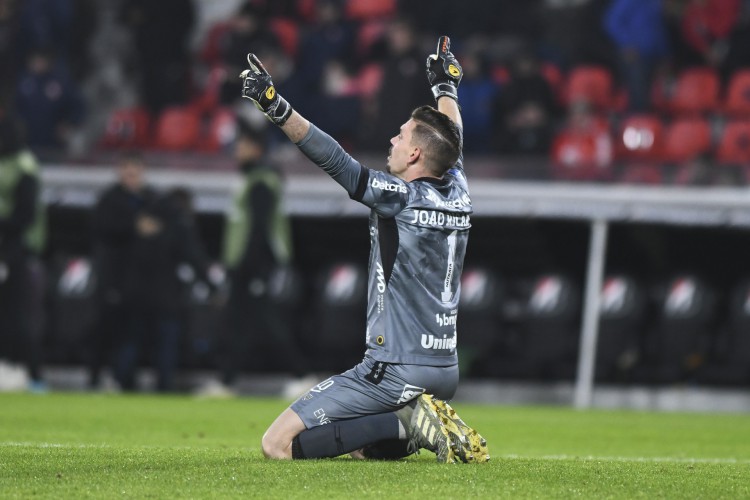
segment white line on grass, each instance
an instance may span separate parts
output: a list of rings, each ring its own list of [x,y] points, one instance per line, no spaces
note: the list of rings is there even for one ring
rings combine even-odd
[[[659,463],[674,463],[725,464],[750,464],[750,459],[727,458],[663,457],[639,457],[617,456],[571,455],[564,454],[535,456],[531,455],[507,454],[503,455],[492,455],[493,459],[514,460],[536,460],[557,461],[578,460],[585,461]],[[0,442],[0,447],[58,448],[77,448],[81,449],[92,448],[102,449],[111,448],[115,446],[104,444],[77,444],[34,442],[10,442]],[[189,447],[167,447],[161,446],[160,448],[191,448]],[[146,445],[137,448],[156,448]]]

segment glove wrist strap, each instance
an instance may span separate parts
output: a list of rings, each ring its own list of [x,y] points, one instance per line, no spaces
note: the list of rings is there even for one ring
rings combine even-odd
[[[442,83],[438,83],[432,86],[431,90],[436,101],[439,97],[443,96],[447,96],[457,101],[458,101],[457,89],[455,85],[451,82],[444,82]]]
[[[279,95],[276,101],[265,113],[269,120],[279,127],[283,126],[291,115],[293,109],[289,103],[284,98]]]

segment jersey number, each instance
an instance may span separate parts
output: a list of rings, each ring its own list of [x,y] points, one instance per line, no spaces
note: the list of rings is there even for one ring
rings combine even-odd
[[[453,230],[447,238],[448,249],[447,268],[444,283],[444,289],[441,295],[442,302],[446,303],[451,302],[452,298],[453,298],[452,285],[455,263],[457,236],[457,231]]]

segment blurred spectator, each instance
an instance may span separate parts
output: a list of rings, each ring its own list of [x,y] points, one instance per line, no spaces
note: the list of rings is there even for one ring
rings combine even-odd
[[[392,21],[386,32],[386,54],[382,61],[384,72],[382,83],[376,98],[365,111],[366,115],[361,132],[360,148],[367,150],[381,150],[399,128],[403,121],[402,113],[404,109],[413,109],[421,105],[432,103],[434,100],[429,89],[425,84],[425,56],[417,43],[418,39],[410,21],[403,19]]]
[[[34,51],[42,47],[54,47],[61,61],[67,65],[67,59],[70,55],[70,45],[72,34],[71,30],[74,17],[74,0],[24,0],[19,3],[19,24],[18,53],[21,58],[18,63],[22,64],[25,59]]]
[[[29,55],[25,69],[18,77],[15,99],[16,109],[26,128],[29,146],[38,153],[45,150],[54,150],[67,146],[73,129],[81,124],[84,116],[84,103],[77,86],[61,63],[54,57],[50,48],[40,48],[32,51]]]
[[[305,27],[299,45],[298,61],[293,75],[284,90],[297,105],[300,111],[335,137],[340,140],[341,136],[356,129],[359,118],[359,101],[351,95],[347,95],[346,87],[356,68],[354,53],[356,46],[357,31],[355,26],[344,18],[344,0],[320,0],[315,3],[315,15],[313,23]]]
[[[97,294],[98,304],[98,325],[93,334],[90,367],[90,383],[93,388],[99,386],[101,366],[112,361],[112,352],[116,345],[121,349],[127,342],[128,312],[125,301],[126,286],[129,274],[134,264],[137,234],[137,224],[141,213],[156,200],[156,192],[145,184],[144,174],[145,166],[141,155],[132,151],[122,155],[117,168],[118,181],[102,193],[93,214],[93,238],[94,258],[99,290]],[[121,378],[123,374],[116,374],[116,378]],[[132,382],[117,380],[126,384]],[[149,225],[148,221],[140,225]]]
[[[271,280],[275,269],[290,264],[292,256],[291,228],[282,206],[283,190],[282,179],[278,170],[266,162],[266,139],[264,134],[242,124],[235,148],[235,158],[244,177],[242,187],[235,197],[225,224],[222,259],[228,275],[230,291],[226,311],[226,327],[221,343],[218,361],[221,383],[208,385],[200,390],[204,395],[217,396],[232,394],[231,386],[245,366],[272,368],[267,361],[287,358],[289,365],[303,371],[303,359],[288,327],[278,313],[270,294]]]
[[[231,104],[239,98],[241,92],[242,84],[238,76],[246,66],[247,62],[246,57],[248,52],[260,53],[281,50],[281,46],[277,36],[270,30],[267,16],[264,8],[257,6],[253,1],[246,1],[241,6],[235,16],[226,22],[219,23],[212,28],[202,52],[203,60],[211,66],[223,68],[225,76],[224,81],[221,87],[220,104]]]
[[[718,69],[722,67],[728,54],[730,36],[737,22],[740,12],[740,0],[690,0],[683,13],[681,26],[683,38],[695,55],[694,64],[699,65],[709,65]]]
[[[464,73],[461,83],[460,103],[464,122],[464,150],[469,153],[482,153],[489,152],[492,148],[492,127],[493,113],[492,104],[498,91],[498,87],[489,76],[488,64],[484,55],[479,49],[475,48],[459,54],[460,60]]]
[[[40,270],[36,257],[40,255],[45,245],[46,233],[45,209],[40,201],[39,167],[33,154],[24,146],[18,125],[10,118],[5,116],[0,119],[0,359],[6,358],[26,365],[33,389],[42,383],[40,368],[41,331],[39,320],[42,313],[42,286]]]
[[[613,143],[607,121],[595,113],[590,103],[583,101],[576,101],[569,106],[567,121],[554,139],[551,151],[551,157],[553,176],[559,179],[582,180],[606,180],[612,177]]]
[[[189,0],[124,0],[122,11],[123,22],[133,32],[140,68],[143,103],[153,112],[157,113],[167,106],[186,103],[189,94],[190,70],[191,61],[189,50],[189,44],[195,18],[193,1]]]
[[[548,152],[551,138],[559,112],[554,93],[549,83],[541,73],[539,63],[531,53],[526,51],[519,54],[511,65],[510,81],[501,88],[498,96],[493,105],[495,147],[499,152],[518,154],[538,154]]]
[[[20,61],[17,60],[18,56],[17,50],[18,24],[17,20],[18,14],[18,10],[16,0],[0,0],[0,73],[3,77],[0,81],[0,109],[4,109],[8,108],[15,85],[17,72]]]
[[[541,27],[539,36],[533,40],[541,58],[554,64],[565,71],[576,65],[593,63],[600,64],[610,64],[612,48],[607,36],[601,26],[602,9],[607,6],[606,0],[542,0],[538,15],[540,19]],[[513,19],[512,12],[509,18]]]
[[[604,27],[616,46],[620,78],[625,84],[628,97],[628,109],[633,112],[648,110],[650,103],[650,91],[655,72],[660,64],[666,61],[669,54],[668,37],[664,16],[664,0],[612,0],[604,18]]]
[[[186,289],[190,280],[181,278],[181,266],[189,266],[183,273],[188,273],[204,283],[209,284],[208,274],[209,264],[202,244],[197,234],[193,220],[191,194],[183,189],[177,188],[143,206],[135,220],[135,235],[132,248],[132,262],[124,284],[124,303],[127,313],[125,333],[115,352],[115,372],[122,389],[135,390],[135,371],[144,353],[148,353],[157,373],[157,390],[162,392],[175,390],[174,379],[185,329]]]
[[[750,63],[750,1],[744,0],[741,5],[740,12],[736,23],[729,37],[728,52],[724,62],[723,73],[725,80],[734,72],[741,68],[747,67]]]

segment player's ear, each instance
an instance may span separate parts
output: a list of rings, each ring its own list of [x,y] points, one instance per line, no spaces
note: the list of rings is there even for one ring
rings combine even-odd
[[[411,153],[410,153],[408,162],[409,164],[413,164],[417,162],[421,158],[422,154],[421,148],[415,145],[412,149]]]

